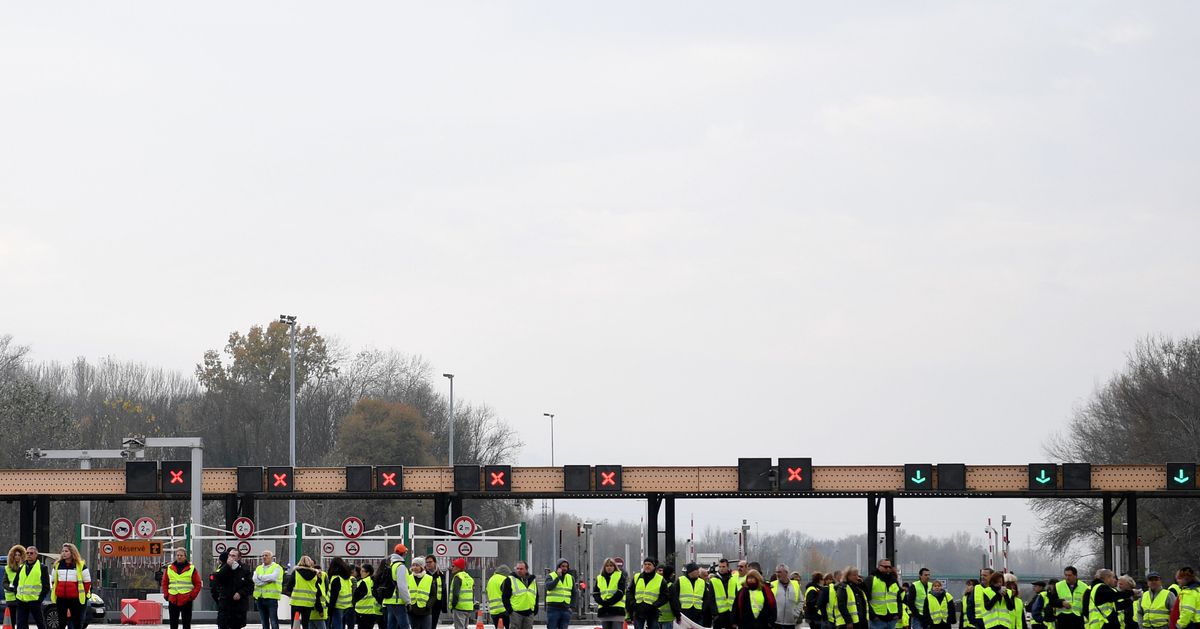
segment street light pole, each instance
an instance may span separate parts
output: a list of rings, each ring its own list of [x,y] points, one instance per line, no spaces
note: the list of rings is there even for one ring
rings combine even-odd
[[[551,530],[552,544],[551,561],[557,561],[559,555],[558,542],[558,534],[556,518],[556,502],[553,498],[551,501]],[[549,417],[551,430],[551,446],[550,450],[551,456],[551,466],[555,467],[554,456],[554,421],[555,415],[551,413],[543,413],[544,416]]]
[[[453,394],[454,374],[450,373],[444,373],[443,376],[449,380],[449,411],[448,415],[449,433],[448,456],[448,463],[453,474],[454,462],[454,430],[455,426],[454,415],[454,398]],[[453,509],[448,507],[446,519],[446,530],[452,530]]]
[[[296,401],[295,378],[296,323],[297,317],[293,315],[280,315],[279,321],[289,326],[290,345],[289,352],[290,373],[289,382],[289,464],[294,470],[296,463]],[[288,521],[293,524],[293,534],[295,534],[296,512],[296,504],[294,499],[288,501]],[[296,555],[294,547],[291,555]]]

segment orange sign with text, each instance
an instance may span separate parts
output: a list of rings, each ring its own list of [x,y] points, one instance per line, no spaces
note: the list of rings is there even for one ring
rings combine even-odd
[[[163,542],[156,540],[144,540],[108,540],[100,542],[98,546],[102,557],[150,557],[162,555],[163,550]]]

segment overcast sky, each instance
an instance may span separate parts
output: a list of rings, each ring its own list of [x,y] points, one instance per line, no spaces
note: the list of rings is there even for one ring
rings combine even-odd
[[[557,463],[734,464],[739,456],[812,456],[818,465],[919,462],[1022,463],[1043,459],[1042,444],[1145,335],[1197,332],[1200,47],[1196,3],[688,3],[5,2],[0,11],[0,330],[33,347],[37,359],[110,356],[188,370],[230,333],[290,312],[351,347],[398,348],[457,374],[456,395],[492,405],[528,442],[519,463],[549,463],[547,412],[557,413]],[[745,515],[765,528],[792,526],[823,536],[866,528],[862,501],[680,503],[680,517],[731,527]],[[900,502],[898,517],[911,532],[981,531],[984,517],[1016,514],[1018,542],[1032,531],[1021,502]],[[560,502],[560,508],[636,518],[644,505]]]

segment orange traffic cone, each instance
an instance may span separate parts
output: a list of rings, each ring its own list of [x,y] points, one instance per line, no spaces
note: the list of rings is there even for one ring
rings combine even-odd
[[[504,623],[502,618],[497,618],[496,625],[496,629],[504,629]]]
[[[301,629],[302,625],[300,612],[296,611],[294,614],[294,618],[292,626],[292,629]]]
[[[3,629],[12,629],[13,626],[11,617],[10,612],[7,605],[4,610],[3,619]]]
[[[484,629],[484,625],[482,617],[482,610],[477,610],[477,618],[476,629]]]

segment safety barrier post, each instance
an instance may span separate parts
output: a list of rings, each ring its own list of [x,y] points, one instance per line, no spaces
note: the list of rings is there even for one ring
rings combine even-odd
[[[294,551],[293,566],[298,565],[299,560],[302,555],[303,531],[303,526],[293,521],[293,525],[295,532],[295,542]]]
[[[527,538],[526,523],[522,521],[519,526],[519,534],[520,538],[519,543],[519,559],[522,561],[528,561],[527,552]]]

